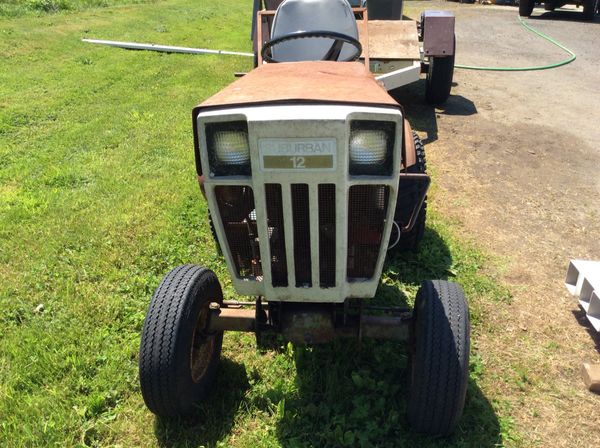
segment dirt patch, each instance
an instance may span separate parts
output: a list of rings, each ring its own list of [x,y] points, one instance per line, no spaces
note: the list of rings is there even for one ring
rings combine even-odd
[[[600,426],[597,419],[600,397],[585,391],[579,368],[583,359],[599,362],[599,338],[591,333],[574,299],[566,293],[563,282],[569,258],[600,259],[600,192],[597,173],[600,166],[600,130],[595,109],[600,102],[600,74],[593,68],[600,55],[600,23],[582,23],[571,19],[563,20],[553,12],[551,17],[532,19],[533,25],[558,38],[581,55],[576,64],[552,71],[506,74],[457,70],[453,95],[444,109],[433,110],[422,103],[422,84],[398,92],[397,97],[405,105],[411,121],[427,142],[426,150],[437,188],[433,206],[461,223],[463,232],[501,260],[495,274],[510,287],[513,297],[511,304],[499,304],[486,310],[482,331],[477,335],[476,346],[486,368],[482,388],[488,398],[502,400],[523,439],[514,444],[528,446],[595,446],[600,440]],[[516,9],[427,3],[422,8],[455,9],[457,14],[458,62],[492,65],[527,65],[560,60],[561,54],[543,41],[534,39],[517,26]],[[494,31],[482,36],[483,28]]]
[[[514,413],[523,429],[531,425],[540,429],[531,433],[532,439],[558,446],[573,446],[574,430],[583,447],[600,440],[600,429],[595,424],[583,431],[583,427],[600,403],[599,398],[585,392],[579,373],[579,365],[583,359],[600,360],[594,343],[587,333],[585,320],[578,318],[576,302],[566,294],[562,283],[569,258],[597,258],[600,252],[598,208],[596,187],[586,182],[600,162],[583,141],[572,135],[561,134],[546,126],[507,126],[485,120],[477,120],[476,129],[470,128],[476,123],[465,123],[464,128],[452,127],[456,135],[463,133],[465,137],[452,146],[442,135],[446,123],[441,119],[440,140],[431,145],[429,160],[439,168],[436,178],[439,188],[435,204],[446,214],[460,220],[467,235],[474,237],[491,253],[506,257],[506,269],[499,277],[510,286],[514,297],[511,306],[491,309],[486,319],[487,332],[479,340],[480,351],[487,352],[490,362],[500,364],[501,377],[510,378],[524,401],[515,403]],[[498,346],[511,348],[498,354]],[[536,144],[528,142],[533,135]]]

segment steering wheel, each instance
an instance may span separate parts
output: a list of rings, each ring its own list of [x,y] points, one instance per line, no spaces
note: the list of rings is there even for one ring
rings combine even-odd
[[[261,52],[263,60],[270,63],[275,63],[282,62],[274,59],[269,55],[271,48],[281,43],[298,39],[311,38],[328,38],[334,41],[330,48],[321,60],[326,61],[337,61],[340,55],[344,42],[353,46],[355,50],[351,56],[344,59],[339,62],[348,62],[358,60],[362,52],[362,45],[358,40],[351,36],[344,34],[331,31],[301,31],[284,35],[271,40],[264,43]]]

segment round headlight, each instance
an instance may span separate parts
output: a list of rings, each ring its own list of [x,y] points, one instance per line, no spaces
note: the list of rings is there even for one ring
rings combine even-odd
[[[205,126],[206,139],[211,175],[218,176],[223,176],[242,175],[247,176],[251,175],[250,162],[250,153],[247,122],[243,121],[208,123]]]
[[[387,133],[383,130],[362,130],[358,129],[351,132],[350,145],[350,160],[353,165],[377,165],[381,164],[385,161],[388,149],[388,144]]]
[[[247,133],[242,131],[218,131],[213,134],[213,149],[217,163],[224,165],[247,165],[250,161],[250,154]]]

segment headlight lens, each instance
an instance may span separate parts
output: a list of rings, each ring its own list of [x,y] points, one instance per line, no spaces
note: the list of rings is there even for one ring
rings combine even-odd
[[[353,121],[351,124],[350,147],[350,175],[389,175],[392,171],[392,167],[395,124],[392,122],[364,121]]]
[[[250,158],[249,151],[248,138],[246,133],[233,131],[219,131],[214,134],[214,148],[216,159],[219,164],[232,165],[241,165],[249,163]]]
[[[250,155],[247,126],[246,122],[231,122],[229,123],[217,123],[207,124],[205,128],[211,169],[211,173],[215,175],[250,175]]]
[[[385,159],[387,147],[387,137],[384,131],[380,130],[357,130],[351,133],[350,148],[350,157],[352,162],[356,165],[364,165],[381,164]]]

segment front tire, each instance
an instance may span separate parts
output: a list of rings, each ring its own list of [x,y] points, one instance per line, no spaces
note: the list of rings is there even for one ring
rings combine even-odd
[[[424,235],[426,219],[427,200],[425,199],[417,217],[413,228],[410,232],[406,232],[398,235],[399,229],[408,223],[415,205],[421,194],[421,183],[414,181],[399,182],[398,195],[394,217],[394,224],[389,242],[394,246],[388,247],[390,253],[416,252]],[[413,138],[415,146],[416,158],[416,163],[405,170],[409,173],[426,173],[426,167],[425,148],[419,136],[413,131]]]
[[[535,5],[535,0],[520,0],[519,3],[519,15],[522,17],[527,17],[531,16],[532,13]]]
[[[444,436],[452,433],[460,420],[463,411],[468,381],[470,339],[470,329],[468,308],[462,289],[455,283],[438,280],[423,282],[416,298],[414,313],[414,327],[410,379],[411,384],[408,407],[408,420],[413,429],[418,432]]]
[[[222,303],[222,291],[216,275],[210,270],[192,265],[184,265],[173,270],[164,278],[153,296],[144,324],[141,340],[139,359],[139,368],[141,391],[147,407],[156,415],[167,418],[190,414],[196,405],[206,397],[214,379],[221,350],[223,333],[209,334],[205,333],[210,302]]]

